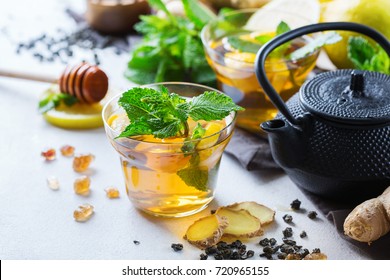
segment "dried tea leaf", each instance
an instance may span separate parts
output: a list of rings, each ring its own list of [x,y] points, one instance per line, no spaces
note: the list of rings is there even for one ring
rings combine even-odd
[[[247,210],[250,214],[254,216],[260,220],[262,226],[272,223],[274,220],[275,215],[275,211],[263,205],[256,202],[251,201],[247,201],[247,202],[236,203],[225,207],[235,211],[242,210]]]
[[[263,231],[261,227],[261,223],[259,219],[249,213],[249,211],[243,209],[239,210],[233,210],[226,207],[220,207],[215,214],[221,217],[227,217],[228,225],[224,231],[224,235],[234,236],[241,238],[250,238],[262,235]]]
[[[187,240],[190,243],[196,246],[201,249],[204,249],[208,247],[216,244],[221,238],[224,232],[224,230],[228,225],[227,219],[223,217],[220,217],[216,215],[210,215],[205,217],[201,218],[193,223],[187,230],[186,234],[183,238]]]

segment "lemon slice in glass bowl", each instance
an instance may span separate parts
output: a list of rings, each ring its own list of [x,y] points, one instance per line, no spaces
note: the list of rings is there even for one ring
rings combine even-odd
[[[269,32],[275,30],[278,24],[282,21],[286,22],[292,29],[302,26],[319,22],[320,14],[320,4],[318,0],[273,0],[260,8],[250,17],[245,26],[245,29],[254,31]]]
[[[48,111],[43,114],[43,118],[49,123],[55,126],[68,129],[91,129],[101,127],[103,126],[103,121],[101,113],[103,107],[105,103],[109,98],[113,94],[109,91],[103,100],[98,103],[92,104],[84,104],[78,103],[68,106],[63,103],[56,107]],[[58,86],[54,86],[44,92],[44,96],[53,92],[59,92]]]

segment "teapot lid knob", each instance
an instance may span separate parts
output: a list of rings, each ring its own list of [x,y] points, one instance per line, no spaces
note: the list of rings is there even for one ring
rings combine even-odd
[[[390,119],[390,75],[368,71],[346,70],[337,70],[320,74],[308,81],[304,83],[299,92],[300,102],[307,111],[314,114],[330,120],[348,124],[378,124],[389,123]]]
[[[364,71],[354,70],[351,74],[350,84],[349,89],[351,92],[353,96],[353,97],[364,96]]]

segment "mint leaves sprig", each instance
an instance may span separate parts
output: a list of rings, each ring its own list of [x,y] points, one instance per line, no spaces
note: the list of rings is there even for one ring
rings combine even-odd
[[[210,67],[207,62],[200,36],[200,32],[204,25],[217,16],[195,0],[182,0],[187,18],[176,17],[169,12],[164,3],[160,0],[148,0],[149,4],[155,9],[163,12],[167,16],[163,18],[154,15],[140,16],[141,22],[137,23],[134,28],[143,35],[141,42],[131,51],[127,69],[124,75],[130,80],[138,84],[144,84],[167,81],[187,81],[214,86],[216,82],[216,75]]]
[[[126,91],[118,101],[119,105],[125,110],[130,122],[130,123],[125,129],[117,138],[124,137],[129,137],[141,135],[152,135],[157,138],[182,137],[187,140],[181,148],[182,152],[187,156],[191,156],[188,167],[178,170],[177,175],[188,185],[202,191],[206,191],[209,178],[209,170],[199,167],[200,161],[200,157],[199,153],[196,149],[197,141],[201,139],[205,133],[205,129],[198,122],[190,135],[190,133],[187,121],[190,117],[195,121],[203,120],[207,121],[220,120],[226,117],[233,111],[243,110],[243,108],[235,104],[229,96],[212,91],[207,91],[202,94],[191,99],[186,99],[175,93],[170,93],[167,88],[161,87],[160,91],[154,89],[137,87]]]
[[[212,91],[207,91],[200,95],[188,100],[175,93],[170,93],[167,88],[161,86],[161,91],[149,88],[144,88],[136,87],[125,92],[119,100],[119,105],[125,110],[130,121],[130,123],[118,137],[129,137],[141,135],[152,135],[157,138],[181,137],[185,138],[189,136],[189,130],[187,121],[190,116],[195,121],[203,120],[207,121],[216,120],[220,120],[227,116],[233,111],[243,110],[243,108],[235,104],[229,96]]]
[[[73,96],[68,94],[55,92],[50,89],[45,92],[45,96],[39,101],[38,105],[38,109],[39,113],[43,114],[57,107],[62,103],[63,103],[67,106],[71,106],[78,102],[77,98]]]
[[[280,46],[274,50],[271,54],[271,56],[278,57],[284,57],[288,59],[294,60],[298,60],[315,51],[326,45],[334,44],[343,38],[336,32],[328,32],[319,35],[300,48],[295,50],[289,54],[286,54],[291,46],[291,42],[288,42]],[[231,36],[227,38],[228,43],[235,49],[244,52],[257,53],[262,46],[274,38],[269,34],[262,35],[256,36],[254,41],[248,41],[241,39],[236,35]],[[275,32],[276,36],[280,35],[287,32],[291,30],[288,24],[283,21],[281,21],[278,25]]]
[[[390,74],[390,59],[386,52],[377,44],[372,44],[366,39],[362,37],[358,36],[356,37],[351,37],[349,38],[347,50],[348,50],[348,57],[354,65],[354,67],[360,70],[365,70],[379,72],[386,74]]]

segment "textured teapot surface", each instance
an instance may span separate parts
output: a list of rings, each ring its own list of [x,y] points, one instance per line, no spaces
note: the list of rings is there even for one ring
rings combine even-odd
[[[344,201],[362,198],[366,199],[380,194],[390,183],[390,76],[366,71],[355,73],[351,70],[334,71],[318,75],[303,85],[299,93],[295,95],[285,104],[267,77],[265,70],[266,58],[274,49],[291,40],[310,33],[332,30],[340,30],[357,32],[367,36],[376,41],[390,57],[390,42],[381,34],[370,27],[355,23],[341,22],[315,24],[301,27],[279,35],[262,47],[256,57],[255,70],[259,82],[270,99],[280,112],[276,119],[261,124],[262,129],[268,132],[272,153],[275,160],[298,186],[314,193],[333,198],[340,198]]]
[[[346,70],[340,70],[323,73],[318,75],[310,81],[305,83],[301,88],[299,92],[300,100],[305,109],[310,112],[331,120],[348,124],[377,124],[389,122],[390,118],[390,76],[379,73],[366,71]]]

